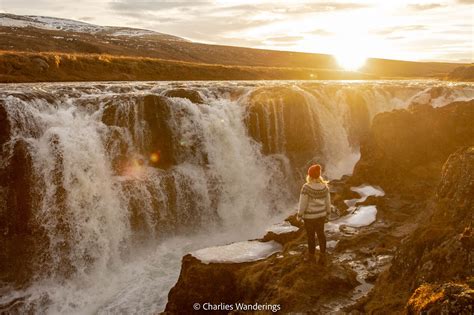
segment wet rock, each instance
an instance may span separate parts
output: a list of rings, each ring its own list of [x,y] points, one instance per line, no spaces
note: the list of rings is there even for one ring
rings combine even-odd
[[[286,220],[283,224],[275,225],[273,230],[269,230],[265,235],[262,240],[266,242],[272,240],[284,245],[296,239],[302,235],[303,231],[301,228],[301,222],[295,223],[299,225],[294,225],[287,221]]]
[[[376,272],[369,272],[365,278],[365,282],[366,281],[369,283],[375,283],[375,281],[376,281],[378,277],[378,273]]]
[[[311,109],[311,105],[305,100],[304,95],[288,88],[280,87],[273,88],[263,88],[255,91],[250,97],[247,117],[246,122],[251,137],[261,144],[262,150],[264,154],[285,153],[289,158],[295,168],[306,168],[308,161],[315,157],[321,156],[321,151],[323,146],[318,118]]]
[[[205,103],[198,91],[194,90],[180,88],[180,89],[169,90],[164,93],[165,96],[170,97],[175,97],[184,98],[189,100],[193,103],[197,104],[201,104]]]
[[[39,248],[35,246],[35,239],[33,235],[35,227],[32,221],[32,209],[34,201],[32,191],[34,185],[34,181],[32,165],[32,159],[28,149],[28,145],[25,140],[19,139],[13,146],[13,152],[6,169],[1,169],[0,188],[2,195],[0,207],[0,249],[0,281],[5,281],[19,285],[29,279],[33,270],[33,260]]]
[[[168,123],[171,116],[170,104],[166,98],[166,97],[154,95],[146,95],[143,101],[144,110],[143,111],[144,119],[147,123],[150,131],[150,137],[144,153],[148,156],[154,153],[158,154],[159,160],[156,164],[159,166],[167,168],[172,165],[176,164],[176,158],[174,150],[174,144],[175,140],[171,129]]]
[[[32,164],[32,159],[28,149],[28,143],[21,139],[14,144],[12,157],[10,159],[5,182],[1,181],[3,185],[7,185],[8,189],[7,202],[7,209],[9,210],[9,214],[4,218],[3,222],[9,222],[7,229],[9,233],[18,234],[25,233],[29,231],[28,223],[31,215],[32,199],[31,193],[33,177]]]
[[[366,102],[365,101],[361,94],[354,90],[346,91],[346,102],[348,105],[349,110],[349,114],[348,125],[349,123],[348,134],[349,142],[353,147],[358,148],[362,140],[366,138],[369,132],[370,128],[370,117]]]
[[[8,118],[8,114],[6,109],[5,106],[5,102],[4,100],[0,100],[0,148],[2,148],[5,143],[9,140],[11,136],[10,132],[11,132],[10,122]]]

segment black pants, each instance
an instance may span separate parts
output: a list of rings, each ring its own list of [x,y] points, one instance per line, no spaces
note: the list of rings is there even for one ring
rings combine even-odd
[[[317,234],[318,242],[320,247],[320,251],[323,255],[326,251],[326,238],[324,232],[325,217],[321,218],[315,219],[304,219],[304,223],[307,235],[308,245],[309,254],[315,254],[315,233]]]

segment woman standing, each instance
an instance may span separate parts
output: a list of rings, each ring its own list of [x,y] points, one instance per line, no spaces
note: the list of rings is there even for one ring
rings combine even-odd
[[[329,216],[331,205],[329,188],[326,181],[321,177],[321,167],[318,163],[309,167],[307,174],[306,181],[301,190],[299,202],[298,217],[303,219],[307,235],[308,245],[308,262],[315,262],[315,233],[317,234],[320,250],[320,255],[318,263],[324,265],[326,261],[326,239],[324,231],[324,226],[327,214]]]

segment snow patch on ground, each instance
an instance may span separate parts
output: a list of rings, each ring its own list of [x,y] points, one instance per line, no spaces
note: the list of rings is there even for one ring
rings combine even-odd
[[[350,216],[348,218],[344,218],[344,220],[342,220],[342,223],[348,226],[353,227],[358,227],[367,226],[375,222],[376,216],[377,211],[376,206],[361,206]]]
[[[345,216],[337,220],[330,222],[326,223],[326,230],[334,232],[338,232],[341,226],[347,226],[356,228],[360,227],[367,226],[375,222],[376,218],[377,211],[376,206],[361,206],[356,209],[352,214]]]
[[[332,249],[335,248],[339,241],[337,240],[329,240],[331,241],[327,241],[326,246],[328,249]],[[320,250],[320,246],[318,244],[316,247],[317,250]]]
[[[298,231],[298,227],[292,225],[287,221],[283,221],[285,222],[275,224],[269,227],[266,231],[267,233],[270,232],[279,235],[288,233]]]
[[[243,242],[238,242],[227,245],[211,247],[198,250],[190,253],[190,254],[202,262],[207,264],[210,263],[240,263],[256,261],[267,258],[269,256],[282,250],[282,246],[278,243],[274,241],[265,242],[255,241],[241,241]]]
[[[67,19],[51,17],[28,15],[19,15],[0,13],[0,26],[9,27],[31,27],[49,30],[57,30],[92,34],[103,33],[112,36],[119,36],[136,37],[150,35],[157,35],[170,40],[179,41],[183,41],[185,40],[175,36],[164,34],[150,30],[123,27],[103,26]]]

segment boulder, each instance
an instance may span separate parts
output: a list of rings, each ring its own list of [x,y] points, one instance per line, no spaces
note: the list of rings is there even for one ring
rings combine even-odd
[[[193,103],[197,104],[201,104],[205,103],[198,91],[189,89],[178,88],[180,89],[175,89],[167,91],[163,94],[168,97],[173,97],[184,98],[189,100]]]
[[[169,293],[167,306],[165,312],[173,313],[185,313],[193,311],[193,304],[198,302],[202,308],[204,303],[234,305],[235,311],[235,303],[276,305],[284,312],[321,312],[322,305],[348,294],[359,284],[355,273],[346,263],[329,263],[326,267],[304,263],[300,255],[294,255],[285,249],[281,254],[273,255],[265,259],[251,262],[231,263],[205,263],[191,255],[186,255],[183,259],[181,273],[176,284]],[[221,310],[216,313],[226,314],[230,311]]]

